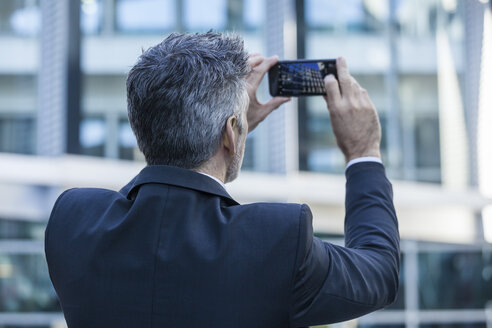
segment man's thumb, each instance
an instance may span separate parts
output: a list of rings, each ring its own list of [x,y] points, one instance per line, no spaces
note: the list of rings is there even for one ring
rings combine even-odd
[[[291,100],[291,98],[283,97],[273,97],[275,98],[271,98],[265,105],[269,110],[270,111],[272,111],[276,109],[282,105],[283,104]]]

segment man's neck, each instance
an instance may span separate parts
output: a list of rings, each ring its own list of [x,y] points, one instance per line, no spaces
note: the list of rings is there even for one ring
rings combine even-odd
[[[224,186],[226,173],[226,168],[224,164],[220,165],[216,158],[213,157],[194,171],[201,173],[202,173],[211,177],[217,180]]]
[[[197,171],[196,172],[206,176],[214,180],[218,183],[225,189],[226,189],[226,187],[224,183],[220,180],[214,176],[203,172]]]

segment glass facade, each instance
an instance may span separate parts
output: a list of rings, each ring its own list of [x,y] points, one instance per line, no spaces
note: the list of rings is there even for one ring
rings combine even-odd
[[[61,309],[56,295],[50,281],[43,249],[44,230],[46,225],[45,221],[34,221],[15,218],[0,218],[0,322],[2,314],[17,313],[27,313],[38,312],[59,313]],[[0,328],[4,326],[0,323]]]
[[[223,30],[227,25],[227,0],[213,0],[205,2],[198,0],[183,0],[184,24],[184,29],[187,31],[206,31],[210,29],[219,30]],[[202,14],[207,11],[207,15]]]
[[[490,250],[478,250],[466,252],[455,250],[444,252],[436,252],[419,254],[419,299],[422,309],[466,309],[485,308],[492,299],[492,254]]]
[[[143,160],[137,148],[135,139],[129,128],[126,110],[126,92],[125,79],[129,69],[135,62],[140,50],[158,43],[168,34],[175,31],[202,32],[212,29],[217,31],[232,30],[239,32],[245,37],[246,47],[253,52],[263,52],[264,37],[261,32],[265,17],[264,4],[263,0],[215,0],[206,2],[194,0],[179,1],[175,0],[123,0],[105,1],[87,0],[81,2],[81,29],[83,33],[82,68],[83,77],[82,96],[82,118],[80,124],[80,139],[81,153],[86,155],[133,160]],[[111,48],[102,50],[111,52],[115,55],[124,52],[129,52],[135,56],[128,56],[114,64],[109,56],[104,58],[90,51],[96,47],[107,39],[115,41]],[[245,169],[255,169],[253,154],[246,154],[251,160],[245,160]],[[248,149],[253,148],[255,136],[251,135],[248,141]],[[210,14],[203,15],[205,11]]]
[[[303,57],[313,58],[345,56],[352,73],[363,87],[367,89],[375,104],[383,126],[382,156],[392,177],[404,179],[439,183],[441,179],[440,144],[438,65],[436,35],[442,29],[451,41],[457,74],[460,79],[463,62],[459,52],[463,51],[464,31],[462,1],[453,1],[357,0],[342,2],[331,0],[324,1],[306,0],[304,17],[306,29],[305,38],[300,48]],[[343,172],[345,163],[342,155],[338,150],[330,130],[318,128],[330,122],[323,101],[309,99],[300,103],[301,116],[300,165],[302,170],[336,173]]]
[[[117,32],[126,33],[161,33],[164,31],[171,31],[177,28],[177,4],[175,0],[166,0],[162,1],[150,0],[139,1],[131,0],[117,0],[115,4],[115,24]]]
[[[357,327],[421,327],[485,327],[488,319],[483,316],[477,316],[477,312],[490,309],[492,300],[492,247],[487,247],[410,241],[404,240],[401,245],[401,261],[399,281],[399,291],[395,303],[384,309],[357,320]],[[342,244],[344,240],[329,238],[325,240],[338,244]]]
[[[342,2],[338,1],[308,0],[305,3],[306,21],[307,25],[310,29],[323,31],[333,33],[349,34],[354,33],[373,34],[384,33],[388,16],[388,0],[351,0]]]
[[[41,27],[41,15],[39,5],[39,0],[5,0],[0,3],[0,34],[7,35],[13,35],[27,37],[35,36],[39,34]]]
[[[457,54],[463,51],[464,30],[462,1],[354,0],[343,2],[332,0],[307,0],[303,2],[305,16],[300,18],[305,21],[306,32],[298,42],[304,50],[302,56],[308,58],[323,58],[344,55],[348,60],[352,73],[369,92],[378,110],[383,127],[383,140],[382,155],[393,177],[420,181],[441,182],[441,172],[438,70],[436,52],[436,34],[440,28],[445,30],[453,44],[452,50],[457,59],[455,63],[458,76],[462,77],[463,62]],[[144,48],[161,40],[163,36],[173,31],[236,30],[245,36],[248,50],[264,52],[266,12],[263,0],[215,0],[210,2],[167,0],[110,0],[83,0],[81,4],[81,27],[84,37],[82,52],[83,88],[80,139],[82,154],[117,158],[134,159],[137,151],[122,151],[136,143],[127,136],[125,145],[121,143],[120,121],[126,119],[125,88],[125,77],[136,56],[128,56],[109,69],[105,69],[105,60],[93,52],[101,42],[125,36],[116,46],[113,52]],[[41,29],[39,1],[10,0],[1,2],[0,34],[22,38],[34,39],[31,69],[16,72],[0,71],[0,133],[2,137],[0,151],[27,153],[35,153],[36,102],[37,98],[36,71],[36,37]],[[320,99],[309,98],[300,100],[299,167],[303,170],[336,173],[344,172],[344,160],[337,148],[329,124],[329,116],[324,102]],[[246,155],[245,168],[252,170],[259,169],[254,153]],[[96,121],[103,119],[103,131]],[[418,58],[412,50],[407,51],[410,47],[418,50]],[[87,135],[88,131],[95,134],[90,141]],[[248,149],[261,149],[261,145],[252,146]],[[199,15],[205,10],[213,14]],[[363,50],[367,56],[359,55]]]
[[[346,57],[352,74],[369,93],[378,111],[383,128],[382,155],[390,177],[413,181],[442,183],[443,114],[441,94],[445,94],[442,77],[440,38],[444,35],[450,45],[448,54],[452,60],[452,70],[458,81],[458,92],[464,89],[466,27],[463,0],[297,0],[297,27],[301,32],[295,41],[300,58],[325,58]],[[143,161],[127,118],[125,77],[141,51],[174,31],[202,32],[208,30],[235,31],[244,36],[247,50],[266,54],[268,34],[267,0],[81,0],[80,7],[82,90],[79,141],[82,155],[137,161]],[[488,244],[462,245],[446,245],[405,240],[403,246],[399,296],[394,304],[372,316],[360,319],[356,324],[361,327],[452,328],[486,326],[485,310],[492,308],[492,251]],[[3,49],[14,49],[23,58],[11,58],[0,52],[0,152],[36,154],[39,36],[42,30],[40,0],[1,0],[0,5],[0,42]],[[47,313],[59,316],[60,308],[50,283],[43,253],[43,235],[48,213],[40,219],[0,217],[0,327],[53,327],[56,317],[43,319],[46,324],[9,323],[4,314]],[[298,135],[294,159],[302,171],[344,174],[345,162],[332,133],[326,104],[320,96],[298,100],[298,131],[284,133]],[[270,154],[278,150],[267,145],[272,133],[264,124],[248,136],[242,169],[253,171],[268,171],[264,162],[276,157]],[[269,99],[266,85],[262,85],[258,98]],[[32,188],[40,195],[46,191],[35,184]],[[290,39],[285,28],[284,40]]]
[[[61,310],[58,300],[50,281],[44,255],[45,254],[30,254],[0,255],[0,312],[4,313],[15,312],[60,312]]]
[[[8,41],[7,47],[2,49],[4,54],[0,56],[0,152],[7,152],[27,154],[35,154],[35,146],[36,111],[37,93],[37,74],[38,38],[41,27],[39,1],[6,0],[0,2],[0,37]],[[12,63],[9,57],[8,49],[23,49],[26,57]]]
[[[82,33],[89,34],[97,34],[101,32],[103,26],[102,7],[102,0],[85,0],[81,2],[80,15],[80,25]]]

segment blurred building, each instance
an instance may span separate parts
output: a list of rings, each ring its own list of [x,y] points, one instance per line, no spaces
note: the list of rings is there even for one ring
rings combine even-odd
[[[402,266],[400,294],[395,305],[346,325],[417,328],[464,327],[492,327],[492,171],[492,93],[492,27],[491,4],[485,0],[83,0],[1,0],[0,5],[0,277],[0,327],[57,327],[63,324],[63,318],[49,279],[43,253],[43,233],[52,205],[61,191],[70,187],[91,186],[119,189],[145,165],[128,123],[126,112],[125,77],[142,50],[157,43],[172,31],[236,31],[244,36],[248,50],[287,59],[346,57],[352,73],[369,92],[378,110],[383,127],[383,160],[393,182],[402,238]],[[228,186],[229,193],[241,202],[266,201],[305,202],[313,208],[315,233],[332,242],[343,243],[344,159],[334,140],[325,103],[321,97],[300,98],[278,110],[248,137],[242,175]],[[264,85],[259,98],[269,99]]]

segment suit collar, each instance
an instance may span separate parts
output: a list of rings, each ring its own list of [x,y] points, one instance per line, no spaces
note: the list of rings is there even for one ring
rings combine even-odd
[[[141,185],[149,183],[158,183],[172,185],[200,191],[220,196],[227,199],[233,203],[238,204],[217,181],[205,175],[186,169],[164,165],[150,165],[152,166],[147,166],[128,184],[119,191],[128,198],[130,198],[133,192]]]

